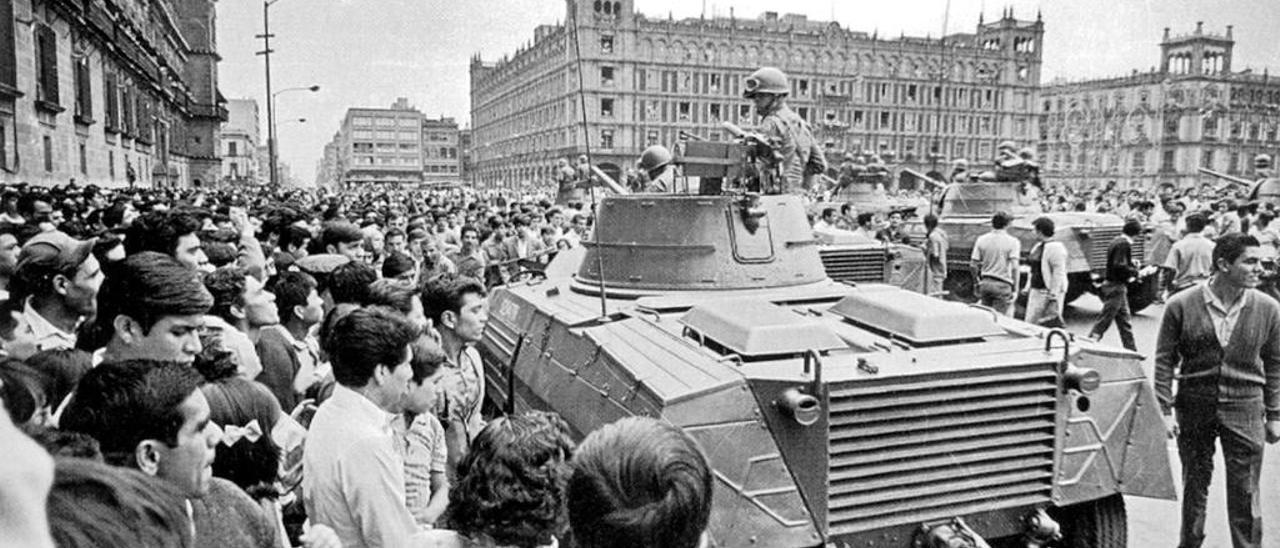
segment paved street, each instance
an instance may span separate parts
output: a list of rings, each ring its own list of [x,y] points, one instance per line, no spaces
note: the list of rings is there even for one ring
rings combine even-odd
[[[1127,497],[1129,517],[1129,545],[1140,548],[1177,546],[1180,508],[1178,503],[1134,497]],[[1263,489],[1264,546],[1280,546],[1280,490],[1276,486],[1280,479],[1280,446],[1268,446],[1264,464],[1262,481]],[[1231,548],[1226,522],[1223,464],[1220,455],[1215,464],[1215,474],[1210,494],[1206,548]],[[1154,346],[1163,307],[1156,305],[1133,317],[1135,336],[1139,351],[1148,356],[1144,363],[1148,376],[1152,375]],[[1070,331],[1079,335],[1087,334],[1101,308],[1100,302],[1091,295],[1085,295],[1066,310],[1066,318]],[[1176,479],[1181,473],[1175,445],[1170,441],[1169,455]],[[1105,335],[1103,341],[1120,347],[1118,334],[1114,326]]]

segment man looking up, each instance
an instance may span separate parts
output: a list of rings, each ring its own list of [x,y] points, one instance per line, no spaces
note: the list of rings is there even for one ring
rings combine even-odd
[[[389,414],[402,411],[413,373],[410,363],[410,344],[417,335],[416,328],[394,311],[373,307],[354,310],[336,322],[326,344],[333,351],[330,355],[337,384],[331,397],[320,406],[312,422],[304,452],[303,465],[306,472],[303,481],[304,501],[308,516],[315,522],[332,526],[345,547],[384,547],[403,546],[418,530],[406,504],[403,460],[395,448]]]
[[[1208,282],[1173,296],[1166,306],[1158,335],[1155,359],[1155,389],[1168,426],[1169,437],[1176,437],[1183,473],[1181,548],[1199,548],[1204,540],[1207,495],[1212,478],[1216,440],[1221,444],[1226,468],[1228,523],[1234,548],[1258,548],[1263,547],[1259,483],[1265,444],[1280,442],[1280,304],[1256,290],[1261,270],[1259,242],[1253,237],[1238,232],[1220,236],[1213,250],[1213,272]],[[1172,389],[1175,377],[1178,381],[1176,398]]]
[[[58,230],[39,234],[31,239],[22,249],[15,278],[14,296],[23,300],[22,310],[19,316],[13,343],[7,347],[11,356],[24,360],[40,350],[75,348],[76,330],[81,320],[96,313],[97,295],[103,280],[103,275],[96,258],[92,254],[93,242],[76,240]]]
[[[237,364],[239,375],[250,380],[255,379],[263,368],[254,346],[259,331],[262,327],[280,323],[274,295],[264,289],[264,284],[242,268],[227,266],[216,270],[205,277],[204,283],[214,300],[210,313],[205,318],[205,328],[220,337],[224,349],[232,352],[232,360]]]

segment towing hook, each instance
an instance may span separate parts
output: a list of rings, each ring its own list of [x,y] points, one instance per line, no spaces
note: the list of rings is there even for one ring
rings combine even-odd
[[[820,415],[820,403],[814,396],[804,393],[800,388],[789,388],[782,393],[776,404],[783,413],[789,416],[802,426],[810,426],[817,422]]]

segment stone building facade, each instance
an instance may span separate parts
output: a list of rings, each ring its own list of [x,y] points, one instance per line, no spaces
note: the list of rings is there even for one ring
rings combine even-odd
[[[26,182],[45,185],[62,184],[74,180],[82,184],[188,186],[212,183],[220,179],[219,126],[227,114],[217,88],[215,0],[0,0],[0,182]]]
[[[1250,70],[1236,70],[1232,62],[1234,43],[1231,25],[1221,34],[1208,33],[1199,22],[1193,32],[1174,37],[1166,27],[1160,46],[1160,63],[1153,70],[1120,77],[1074,82],[1053,82],[1042,90],[1039,156],[1047,179],[1078,187],[1102,186],[1114,180],[1120,187],[1143,188],[1161,184],[1188,186],[1210,181],[1220,184],[1214,177],[1201,174],[1198,167],[1252,179],[1252,159],[1258,153],[1280,154],[1280,79]]]
[[[407,99],[400,98],[389,108],[351,108],[347,110],[340,129],[334,139],[336,154],[334,172],[337,180],[331,183],[336,187],[377,183],[406,184],[420,183],[423,177],[422,138],[423,114],[409,105]]]
[[[454,118],[442,117],[438,119],[424,118],[422,122],[422,157],[424,182],[456,182],[461,180],[461,163],[458,125]]]
[[[1007,10],[997,21],[980,21],[973,33],[950,34],[942,40],[924,37],[890,37],[847,29],[835,22],[810,21],[804,16],[767,13],[756,19],[725,17],[684,19],[649,18],[635,11],[634,0],[605,1],[567,0],[567,24],[537,26],[532,43],[492,63],[473,56],[470,66],[472,157],[477,182],[493,186],[547,181],[556,159],[591,152],[594,162],[614,174],[631,165],[643,149],[652,144],[674,145],[684,132],[709,139],[724,139],[723,121],[750,127],[756,123],[750,103],[741,97],[742,81],[759,66],[777,66],[791,75],[791,107],[812,124],[820,141],[833,156],[845,151],[875,153],[908,167],[929,170],[956,156],[989,162],[999,141],[1010,138],[1030,145],[1037,133],[1043,22],[1018,20]]]

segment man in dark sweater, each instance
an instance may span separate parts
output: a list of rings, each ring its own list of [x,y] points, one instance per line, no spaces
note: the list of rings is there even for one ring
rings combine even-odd
[[[1176,436],[1183,469],[1181,548],[1198,548],[1204,541],[1206,499],[1212,475],[1216,438],[1221,440],[1226,469],[1228,521],[1234,548],[1260,548],[1262,532],[1259,482],[1265,443],[1280,442],[1280,304],[1256,290],[1261,272],[1259,242],[1251,236],[1235,233],[1219,237],[1213,251],[1213,273],[1208,281],[1177,294],[1166,306],[1159,332],[1155,360],[1155,388],[1172,438]],[[1175,378],[1178,382],[1176,399],[1171,388]]]
[[[1136,346],[1132,329],[1131,316],[1127,295],[1127,284],[1138,277],[1139,271],[1132,259],[1131,252],[1132,240],[1142,232],[1142,224],[1133,218],[1125,222],[1121,235],[1116,237],[1109,245],[1105,278],[1099,292],[1103,305],[1101,316],[1090,332],[1090,337],[1096,340],[1100,340],[1113,321],[1118,329],[1123,347],[1136,352]]]

